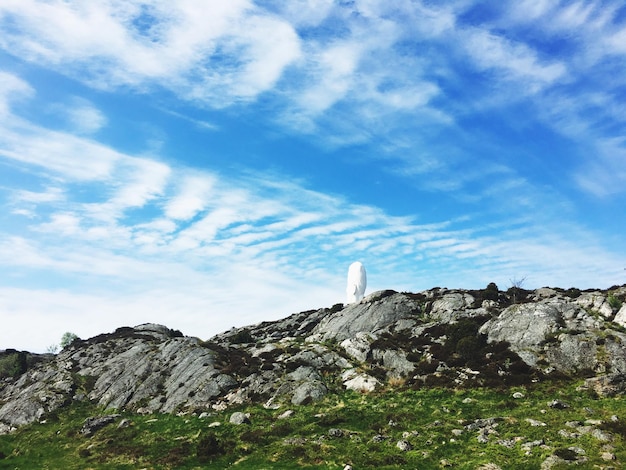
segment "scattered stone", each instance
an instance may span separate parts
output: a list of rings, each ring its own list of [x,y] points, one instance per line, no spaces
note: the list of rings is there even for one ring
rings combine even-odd
[[[479,443],[484,444],[489,442],[489,431],[485,428],[483,428],[479,430],[478,434],[477,439]]]
[[[454,429],[451,431],[453,435],[457,437],[463,434],[465,432],[461,429]]]
[[[335,438],[339,438],[343,437],[344,433],[343,430],[336,428],[331,428],[330,430],[329,428],[328,435],[331,437]]]
[[[558,465],[559,466],[571,464],[576,465],[580,465],[585,463],[589,460],[584,456],[579,456],[576,452],[570,449],[560,449],[543,461],[541,465],[541,470],[549,470]]]
[[[293,416],[296,413],[292,410],[286,410],[277,417],[277,419],[284,420],[282,419],[287,419]]]
[[[609,433],[596,428],[594,428],[591,432],[592,437],[602,442],[610,442],[613,440],[613,436]]]
[[[397,442],[396,447],[400,450],[404,452],[412,450],[412,445],[406,440],[401,440]]]
[[[562,437],[570,439],[575,439],[579,438],[581,434],[579,433],[572,432],[562,429],[558,431],[558,434]]]
[[[98,417],[90,417],[85,420],[81,429],[81,434],[86,435],[90,435],[109,424],[113,422],[121,416],[120,414],[114,414]]]
[[[548,404],[549,407],[555,409],[565,409],[569,408],[569,405],[559,400],[555,399]]]
[[[353,470],[353,467],[350,465],[348,464],[344,466],[343,470]]]
[[[250,418],[250,414],[248,413],[238,412],[234,412],[230,417],[229,422],[232,424],[238,425],[249,424],[251,423]]]
[[[508,448],[512,448],[516,446],[515,445],[517,441],[516,439],[501,439],[497,441],[497,444]]]
[[[602,453],[601,454],[601,458],[606,461],[611,461],[616,459],[616,455],[610,452],[604,452]]]
[[[512,395],[514,399],[521,399],[525,397],[526,396],[522,393],[520,392],[516,392]]]
[[[584,423],[585,425],[598,426],[604,423],[603,422],[602,420],[594,419],[588,419],[587,421],[586,419]]]
[[[465,398],[462,402],[462,403],[467,404],[473,403],[475,400],[469,397]]]
[[[466,429],[470,431],[476,430],[490,426],[493,427],[497,426],[497,421],[501,419],[493,417],[491,418],[481,419],[477,419],[472,423],[465,426]]]
[[[217,421],[211,423],[207,426],[210,428],[218,427],[221,426],[221,422]]]
[[[585,380],[585,387],[594,391],[601,397],[611,397],[626,393],[626,376],[622,375],[608,375],[604,376],[594,377]]]
[[[523,444],[522,445],[522,449],[528,452],[530,452],[533,448],[542,446],[546,443],[545,442],[544,440],[534,440],[536,441],[527,442]]]
[[[386,436],[379,434],[376,435],[372,437],[372,442],[381,443],[379,442],[384,442],[387,438]]]
[[[501,467],[495,464],[491,463],[487,463],[487,464],[482,465],[475,470],[501,470]]]
[[[0,435],[3,435],[8,434],[14,431],[17,428],[15,428],[4,423],[0,422]]]
[[[526,421],[527,422],[532,426],[535,427],[542,427],[547,426],[546,423],[536,420],[529,418],[527,418]]]
[[[453,466],[451,462],[446,459],[442,459],[441,461],[440,459],[440,466],[443,467],[451,467]]]
[[[283,445],[296,446],[302,446],[307,443],[307,439],[302,437],[290,437],[292,438],[287,438],[283,440]]]
[[[126,428],[130,426],[131,425],[131,421],[127,419],[122,419],[118,425],[118,428]]]
[[[202,412],[198,417],[200,419],[205,419],[211,416],[211,413],[204,411],[206,412]]]

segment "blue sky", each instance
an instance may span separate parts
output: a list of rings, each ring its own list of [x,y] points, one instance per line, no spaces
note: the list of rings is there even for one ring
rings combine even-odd
[[[625,228],[626,146],[626,9],[620,1],[423,2],[398,0],[328,1],[64,1],[6,0],[0,3],[0,340],[0,346],[42,351],[69,330],[84,338],[127,325],[154,321],[204,339],[224,330],[344,301],[347,266],[360,259],[368,271],[368,292],[381,289],[418,291],[434,287],[481,288],[493,281],[505,290],[513,279],[526,279],[525,287],[605,288],[626,282]]]

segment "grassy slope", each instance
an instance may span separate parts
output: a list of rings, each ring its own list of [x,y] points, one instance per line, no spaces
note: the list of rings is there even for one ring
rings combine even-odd
[[[441,468],[443,458],[457,469],[475,469],[482,464],[493,463],[503,468],[537,468],[550,455],[573,446],[583,449],[588,462],[575,468],[620,467],[626,460],[626,406],[622,398],[597,398],[586,392],[577,390],[576,385],[543,384],[530,388],[519,387],[501,392],[481,389],[456,391],[441,389],[403,390],[398,389],[367,395],[347,392],[340,396],[331,396],[319,403],[293,408],[296,414],[280,421],[276,417],[285,410],[267,410],[257,405],[240,409],[251,414],[251,424],[236,426],[227,421],[233,409],[202,419],[195,416],[154,415],[142,416],[121,412],[132,424],[128,427],[119,429],[116,422],[87,437],[79,432],[86,417],[106,413],[87,404],[74,405],[49,418],[46,423],[27,426],[9,435],[0,436],[0,468],[22,469],[45,468],[83,469],[88,468],[118,469],[131,468],[233,468],[272,469],[301,467],[318,468],[343,468],[348,462],[355,468]],[[575,431],[564,424],[569,421],[584,421],[590,419],[605,421],[596,427],[610,432],[614,440],[607,444],[589,434],[577,438],[563,437],[558,430]],[[458,437],[452,433],[477,418],[502,417],[487,443],[479,443],[478,432],[466,430]],[[404,453],[395,444],[408,432],[413,449]],[[522,445],[526,442],[543,439],[547,447],[533,447],[528,456]],[[556,398],[571,406],[566,409],[551,409],[547,403]],[[607,463],[601,457],[608,444],[617,460]],[[547,423],[546,427],[533,427],[525,419],[530,418]],[[496,442],[521,438],[510,448]],[[329,429],[341,429],[342,437],[330,437]],[[377,443],[371,440],[377,434],[388,436],[387,440]],[[511,397],[516,390],[526,395],[519,400]],[[622,420],[617,423],[610,421],[614,414]],[[220,422],[221,426],[209,427],[212,422]]]

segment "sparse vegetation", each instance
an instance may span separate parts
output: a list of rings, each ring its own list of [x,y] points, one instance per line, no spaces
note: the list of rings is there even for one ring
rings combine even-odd
[[[69,332],[65,332],[62,336],[60,343],[60,348],[63,349],[71,344],[76,340],[77,340],[81,339],[75,333]]]
[[[607,298],[607,300],[610,306],[613,310],[618,310],[620,309],[622,305],[622,301],[617,297],[614,294],[610,293]]]
[[[110,412],[84,402],[65,408],[44,424],[37,423],[0,437],[0,468],[130,469],[139,468],[172,469],[215,468],[284,469],[293,468],[336,469],[350,463],[355,469],[374,468],[405,468],[438,469],[444,459],[454,468],[473,469],[489,463],[506,468],[537,468],[552,454],[568,460],[578,457],[570,449],[582,449],[587,460],[583,468],[606,467],[603,457],[608,452],[614,455],[614,465],[626,460],[626,436],[623,423],[626,418],[626,404],[620,399],[601,399],[579,388],[580,383],[547,383],[507,389],[500,392],[490,389],[453,390],[436,388],[411,390],[395,382],[384,391],[367,395],[351,392],[329,396],[320,403],[294,408],[294,416],[283,420],[277,418],[284,410],[268,410],[256,405],[238,409],[251,414],[251,424],[237,426],[229,423],[230,410],[202,419],[195,415],[135,415],[123,412],[119,420],[127,419],[130,426],[120,427],[115,423],[98,430],[91,436],[81,435],[80,430],[87,417]],[[597,423],[598,433],[574,437],[572,423],[584,424],[587,419]],[[481,420],[494,423],[484,443],[479,440]],[[567,403],[568,407],[552,408],[547,404],[552,398]],[[402,451],[395,444],[402,439],[409,442],[412,450]],[[546,426],[532,426],[527,419],[539,421]],[[208,428],[208,422],[220,422],[220,426]]]
[[[27,369],[26,353],[13,350],[5,350],[0,356],[0,379],[11,377],[16,377],[24,373]]]
[[[327,308],[293,315],[285,319],[231,330],[208,341],[172,339],[181,333],[158,326],[151,329],[120,328],[113,333],[74,342],[57,356],[0,351],[0,389],[5,403],[22,392],[32,374],[15,381],[38,360],[50,373],[33,393],[34,412],[38,413],[39,397],[45,393],[57,400],[41,420],[0,438],[0,468],[182,468],[342,468],[347,464],[360,468],[539,468],[548,460],[577,463],[580,468],[621,468],[626,458],[626,406],[623,401],[624,381],[619,374],[600,376],[598,370],[610,372],[623,361],[624,328],[597,313],[590,314],[571,299],[582,294],[576,289],[510,290],[503,292],[492,282],[484,289],[469,291],[436,290],[418,294],[396,294],[380,307],[382,316],[369,319],[371,335],[358,334],[346,341],[342,335],[306,336],[318,324],[334,332],[322,318],[333,313]],[[113,402],[120,410],[105,410],[94,405],[117,379],[122,396],[129,384],[138,383],[144,387],[127,402]],[[151,368],[125,367],[135,372],[118,379],[118,354],[131,350],[142,352],[125,360],[136,365],[151,359]],[[120,413],[115,422],[86,435],[81,430],[86,418]],[[356,373],[377,384],[374,392],[370,387],[350,391],[343,372]],[[528,349],[520,349],[520,340],[513,334],[518,326],[534,337]],[[334,316],[344,322],[347,314],[367,319],[367,304],[359,311],[352,307]],[[603,291],[600,303],[612,295],[620,304],[625,301],[625,288]],[[250,415],[250,422],[240,425],[230,424],[230,415],[237,410]],[[537,367],[532,367],[519,357],[530,351],[535,354]],[[546,312],[544,326],[533,332],[537,312]],[[4,408],[3,422],[12,423],[15,408]],[[580,350],[581,360],[570,362],[571,343]],[[175,368],[183,358],[193,358],[184,364],[184,374]],[[538,303],[509,307],[512,301]],[[264,402],[278,408],[264,409]]]

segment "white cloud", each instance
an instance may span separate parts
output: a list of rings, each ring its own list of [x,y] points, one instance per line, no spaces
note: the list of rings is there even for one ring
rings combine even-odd
[[[0,71],[0,120],[10,113],[11,102],[18,98],[30,98],[34,93],[34,91],[30,85],[15,75]]]
[[[87,140],[65,133],[53,131],[21,122],[17,118],[7,126],[0,127],[0,156],[25,164],[35,165],[69,179],[83,181],[96,181],[108,178],[115,164],[123,155],[94,141]]]
[[[201,176],[192,175],[183,177],[180,186],[180,192],[169,200],[165,206],[165,215],[170,218],[178,220],[188,220],[204,209],[210,200],[212,188],[215,184],[215,179],[212,175],[206,174]]]
[[[607,139],[600,129],[604,120],[620,124],[625,118],[612,90],[577,94],[573,104],[562,97],[574,95],[568,87],[587,71],[572,58],[546,59],[540,48],[486,25],[464,26],[450,8],[407,2],[324,3],[314,17],[304,18],[288,4],[273,6],[294,24],[247,1],[217,2],[199,13],[197,2],[113,1],[92,3],[21,0],[0,4],[0,45],[58,71],[102,87],[131,86],[140,91],[162,86],[184,97],[202,100],[196,105],[226,106],[274,90],[268,102],[296,130],[304,122],[319,141],[334,143],[377,142],[372,153],[407,161],[402,171],[424,189],[452,192],[473,201],[508,202],[518,208],[498,224],[483,223],[491,214],[466,214],[477,220],[441,219],[441,224],[418,224],[414,218],[392,216],[379,208],[316,192],[279,174],[229,176],[174,166],[149,156],[130,155],[85,136],[107,125],[106,117],[89,102],[73,102],[74,135],[37,126],[10,114],[11,99],[34,94],[30,86],[11,74],[0,74],[0,106],[7,118],[0,130],[0,153],[15,174],[28,175],[29,192],[19,186],[19,177],[1,189],[8,195],[0,238],[0,261],[14,279],[24,279],[21,290],[0,285],[0,308],[17,324],[34,323],[39,350],[53,340],[45,336],[54,331],[79,330],[67,323],[79,321],[82,337],[124,325],[154,320],[204,337],[226,328],[343,301],[345,266],[361,258],[370,272],[371,287],[414,290],[438,285],[476,287],[532,273],[532,284],[580,284],[593,278],[602,286],[618,283],[624,273],[605,269],[610,263],[624,265],[624,256],[577,228],[562,223],[537,213],[541,205],[561,208],[562,199],[521,177],[512,165],[469,159],[466,153],[445,141],[459,113],[466,119],[499,86],[507,90],[489,104],[506,110],[512,101],[529,100],[548,109],[543,116],[573,142],[578,134],[597,162],[582,161],[573,171],[580,185],[598,196],[614,194],[625,186],[623,141]],[[468,69],[486,75],[485,91],[464,95],[459,71]],[[532,11],[535,18],[553,19],[553,9],[546,3]],[[7,229],[22,213],[31,219],[19,218],[19,237]],[[622,38],[616,25],[602,40]],[[590,19],[600,22],[597,11],[584,10]],[[45,287],[51,278],[65,289]],[[314,3],[298,3],[304,11]]]
[[[141,89],[146,86],[164,86],[189,99],[202,99],[215,105],[225,105],[237,99],[252,99],[275,84],[287,66],[300,56],[299,39],[290,25],[276,17],[264,13],[247,0],[215,2],[208,7],[189,1],[170,2],[120,1],[113,0],[95,3],[25,0],[17,2],[4,2],[0,7],[0,26],[10,24],[0,40],[0,46],[9,52],[31,60],[46,63],[76,78],[104,88],[128,85]]]
[[[505,72],[507,78],[514,80],[523,80],[531,85],[531,91],[537,91],[546,85],[550,85],[563,76],[567,70],[564,64],[559,62],[547,63],[542,63],[535,52],[524,44],[511,41],[503,37],[481,29],[466,29],[464,36],[464,43],[468,52],[479,68],[501,70]]]
[[[82,134],[92,134],[96,132],[106,125],[107,119],[101,111],[85,100],[77,99],[74,102],[66,111],[70,123],[75,132]]]

